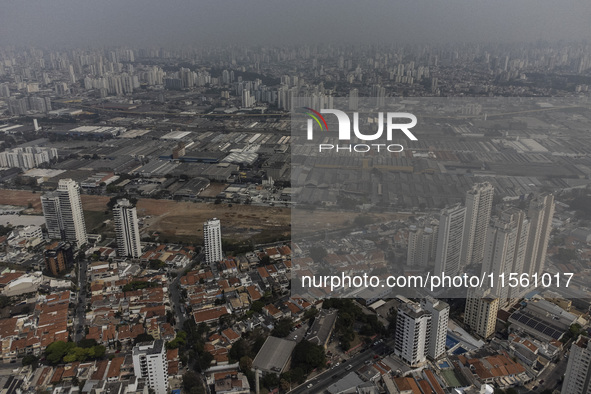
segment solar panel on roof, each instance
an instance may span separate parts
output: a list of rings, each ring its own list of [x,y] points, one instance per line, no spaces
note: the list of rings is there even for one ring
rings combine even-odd
[[[543,333],[550,335],[552,335],[553,334],[555,330],[551,329],[550,327],[546,327],[545,329],[544,327]]]
[[[543,334],[555,339],[559,339],[562,334],[562,330],[556,328],[543,322],[532,316],[528,316],[520,312],[515,312],[512,316],[512,318],[521,323]]]

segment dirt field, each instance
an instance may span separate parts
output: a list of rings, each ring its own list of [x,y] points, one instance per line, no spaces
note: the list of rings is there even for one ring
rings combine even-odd
[[[41,193],[33,193],[28,191],[14,190],[10,190],[0,189],[0,204],[12,205],[17,206],[23,206],[27,207],[30,203],[32,205],[32,209],[26,213],[40,214],[42,211],[40,199]]]
[[[226,204],[179,202],[168,200],[140,199],[137,204],[138,217],[145,217],[141,235],[150,235],[156,232],[160,233],[160,239],[167,239],[171,241],[201,242],[203,222],[213,217],[221,219],[223,237],[228,240],[239,241],[250,239],[257,243],[269,242],[279,239],[287,239],[291,231],[291,209],[284,207],[279,207]],[[298,212],[300,223],[307,223],[312,231],[325,229],[334,230],[350,225],[359,213],[318,211]],[[112,217],[109,213],[105,214],[109,196],[81,195],[89,232],[101,230],[102,221]],[[40,193],[12,190],[0,190],[0,204],[27,206],[32,203],[34,213],[41,214]],[[398,215],[391,213],[381,215],[385,220],[396,219]]]
[[[202,239],[202,232],[203,222],[214,217],[219,218],[222,222],[224,238],[243,240],[259,235],[263,232],[276,238],[285,238],[289,237],[290,212],[288,208],[250,206],[233,204],[232,208],[227,204],[180,202],[165,200],[140,199],[137,204],[138,217],[151,216],[145,220],[144,232],[148,235],[154,232],[160,232],[161,239],[180,240],[198,242]],[[108,219],[110,215],[102,214],[107,210],[108,196],[82,195],[81,197],[89,232],[100,225],[103,220]],[[27,206],[30,202],[33,208],[30,213],[41,214],[40,193],[16,190],[0,190],[0,204]]]
[[[287,237],[289,233],[290,211],[286,208],[263,207],[244,205],[236,205],[205,203],[179,202],[167,200],[158,200],[142,199],[138,201],[137,208],[139,216],[152,216],[146,220],[146,224],[150,231],[157,231],[161,233],[163,238],[171,235],[180,236],[191,236],[201,239],[203,223],[207,220],[215,217],[222,221],[222,234],[226,237],[237,239],[246,239],[265,230],[277,232]]]

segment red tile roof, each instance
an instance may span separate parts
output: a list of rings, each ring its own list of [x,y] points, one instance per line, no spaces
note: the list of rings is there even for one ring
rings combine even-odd
[[[209,322],[215,320],[224,315],[229,313],[226,307],[219,307],[217,308],[212,308],[198,311],[193,314],[195,322],[198,324],[202,322]]]
[[[240,337],[240,335],[230,328],[227,329],[223,331],[222,330],[222,335],[228,339],[231,342],[238,340]]]
[[[125,358],[123,357],[116,357],[111,360],[108,370],[107,375],[107,379],[112,378],[117,378],[119,377],[121,373],[120,369],[122,364],[123,364]]]

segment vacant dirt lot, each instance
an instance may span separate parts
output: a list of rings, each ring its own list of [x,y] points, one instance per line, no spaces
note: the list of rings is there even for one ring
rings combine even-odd
[[[162,238],[190,240],[194,236],[193,242],[198,241],[202,238],[203,221],[216,217],[222,221],[224,238],[246,239],[264,231],[279,236],[287,237],[289,233],[290,213],[289,208],[249,206],[245,205],[209,204],[203,203],[181,202],[166,200],[140,199],[137,205],[138,217],[151,216],[145,220],[144,233],[160,232]],[[89,230],[99,225],[102,220],[109,217],[100,214],[107,210],[108,196],[81,195],[83,207],[86,214]],[[6,204],[20,206],[28,206],[31,202],[33,213],[42,214],[40,200],[41,193],[35,193],[17,190],[0,190],[0,204]]]
[[[245,239],[264,230],[269,230],[289,235],[290,211],[286,208],[263,207],[244,205],[213,204],[185,202],[178,202],[167,200],[158,200],[140,199],[137,206],[139,216],[152,216],[145,221],[151,231],[157,231],[161,233],[163,238],[170,235],[183,236],[194,236],[201,240],[203,222],[214,217],[220,219],[222,223],[222,232],[224,236],[239,239]]]
[[[211,218],[219,218],[222,223],[222,231],[224,238],[235,241],[253,238],[257,242],[267,242],[274,239],[289,237],[291,230],[291,209],[284,207],[256,206],[248,205],[236,205],[205,203],[179,202],[168,200],[140,199],[137,204],[138,217],[145,217],[142,233],[147,236],[157,231],[161,235],[161,239],[178,240],[189,242],[201,242],[203,222]],[[326,229],[333,230],[350,225],[360,213],[318,211],[298,211],[298,222],[308,224],[311,231]],[[103,220],[110,218],[110,214],[105,215],[109,196],[81,195],[82,203],[87,219],[88,230],[92,231],[96,227],[98,232]],[[27,206],[31,204],[35,213],[41,214],[40,193],[16,190],[0,190],[0,204]],[[397,218],[398,214],[388,213],[380,215],[385,221]]]
[[[40,199],[41,193],[33,193],[28,191],[14,190],[10,190],[0,189],[0,204],[12,205],[17,206],[23,206],[27,207],[30,203],[32,207],[32,213],[40,213],[42,212]]]

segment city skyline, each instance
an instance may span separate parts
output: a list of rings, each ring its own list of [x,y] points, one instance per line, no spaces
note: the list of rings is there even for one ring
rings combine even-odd
[[[8,393],[264,394],[415,393],[575,394],[591,387],[591,355],[587,338],[591,331],[591,4],[586,0],[410,1],[189,1],[115,1],[35,0],[3,3],[0,21],[0,385]]]

